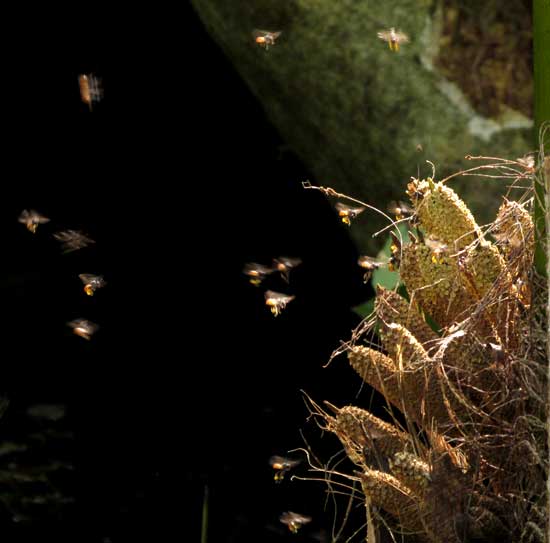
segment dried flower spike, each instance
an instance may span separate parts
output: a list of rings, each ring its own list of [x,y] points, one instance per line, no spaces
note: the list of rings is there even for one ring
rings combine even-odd
[[[23,210],[18,219],[19,222],[24,224],[30,232],[35,233],[39,224],[49,223],[50,219],[40,214],[34,210]]]

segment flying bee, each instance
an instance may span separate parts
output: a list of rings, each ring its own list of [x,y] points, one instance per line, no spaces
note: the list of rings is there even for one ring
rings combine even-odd
[[[365,207],[358,207],[354,208],[346,205],[338,201],[335,205],[336,210],[338,211],[338,215],[341,219],[343,223],[349,226],[351,225],[351,220],[354,219],[361,213],[365,210]]]
[[[377,33],[378,37],[382,40],[388,42],[390,50],[397,52],[399,49],[400,43],[405,43],[409,42],[409,38],[404,32],[396,31],[393,27],[388,30],[384,30]]]
[[[282,31],[277,31],[273,32],[259,29],[254,29],[252,33],[255,43],[263,47],[267,50],[269,49],[269,46],[274,46],[277,38],[281,35]]]
[[[279,518],[280,522],[288,526],[289,530],[293,533],[297,533],[300,528],[305,524],[311,522],[312,518],[308,516],[303,515],[288,511],[283,513]]]
[[[265,266],[255,263],[247,263],[243,269],[243,273],[249,277],[249,282],[255,286],[259,286],[266,276],[274,272],[275,270],[274,268]]]
[[[431,259],[433,264],[441,264],[443,261],[442,255],[448,251],[448,246],[445,244],[433,238],[425,238],[425,245],[432,250],[432,254]]]
[[[298,460],[295,460],[280,456],[276,455],[270,458],[269,462],[271,466],[276,472],[273,479],[277,482],[281,482],[284,478],[286,473],[296,466],[302,461]]]
[[[274,316],[278,316],[280,313],[286,306],[289,302],[295,299],[295,296],[282,294],[274,291],[268,290],[265,294],[265,304],[270,307],[271,311]]]
[[[91,112],[93,108],[93,104],[99,102],[103,96],[103,90],[101,84],[101,80],[96,76],[92,74],[80,74],[78,77],[80,92],[82,102],[88,106]]]
[[[396,220],[402,220],[405,218],[414,214],[414,210],[407,204],[401,201],[391,201],[387,209],[396,217]]]
[[[76,319],[67,323],[68,326],[72,328],[74,333],[78,336],[90,341],[92,335],[99,329],[98,325],[92,322],[85,319]]]
[[[399,268],[402,248],[401,243],[397,235],[394,231],[390,231],[391,240],[390,250],[391,256],[388,262],[388,271],[395,272]]]
[[[406,193],[416,205],[419,201],[423,199],[424,193],[418,189],[420,182],[417,178],[412,178],[412,182],[408,183]]]
[[[361,256],[358,260],[358,265],[366,271],[363,277],[364,282],[366,283],[370,280],[373,271],[379,268],[383,265],[382,262],[377,261],[369,256]]]
[[[28,210],[24,209],[21,213],[18,219],[19,222],[24,224],[30,232],[35,233],[37,229],[39,224],[49,223],[50,219],[46,217],[41,215],[34,210]]]
[[[95,243],[95,241],[85,235],[81,231],[71,230],[66,230],[54,234],[54,238],[61,243],[65,253],[71,252],[85,247],[91,244]]]
[[[96,290],[105,286],[106,282],[102,275],[84,274],[79,274],[79,277],[84,284],[84,292],[89,296],[93,296]]]
[[[297,258],[283,257],[279,257],[273,260],[273,268],[280,272],[283,279],[288,283],[289,281],[289,274],[291,269],[301,264],[302,263],[301,259]]]

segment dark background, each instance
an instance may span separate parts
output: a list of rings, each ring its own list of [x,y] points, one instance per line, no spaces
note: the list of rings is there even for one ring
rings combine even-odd
[[[120,13],[92,4],[89,11],[34,13],[13,21],[5,62],[2,116],[4,193],[0,199],[3,266],[0,271],[4,356],[0,368],[0,386],[12,402],[0,425],[0,435],[26,434],[21,413],[32,403],[67,404],[66,426],[76,437],[68,446],[75,468],[69,481],[59,482],[60,491],[76,495],[76,504],[54,517],[38,510],[26,522],[14,522],[13,512],[4,512],[0,529],[14,540],[31,541],[48,534],[74,541],[167,541],[198,541],[203,490],[209,486],[209,541],[321,540],[320,531],[330,529],[335,512],[321,513],[325,503],[324,486],[298,480],[275,485],[268,458],[304,445],[301,428],[323,456],[338,450],[331,436],[317,442],[321,432],[307,418],[301,389],[318,401],[327,399],[338,405],[355,402],[360,383],[342,358],[323,370],[329,355],[360,320],[350,309],[373,295],[356,264],[357,255],[346,229],[323,194],[301,189],[303,179],[318,183],[284,145],[256,101],[192,11],[165,12],[160,8]],[[247,261],[268,264],[279,255],[300,257],[304,264],[292,272],[290,286],[273,275],[264,287],[297,295],[276,320],[264,304],[263,289],[250,285],[241,270]],[[105,98],[91,113],[79,99],[77,75],[92,72],[103,78]],[[97,244],[65,255],[51,234],[68,228],[85,230]],[[277,519],[286,509],[313,516],[313,521],[295,538]],[[73,335],[65,323],[80,316],[102,326],[90,343]],[[34,208],[52,219],[33,235],[16,221],[22,209]],[[102,273],[109,284],[93,297],[84,296],[78,273]],[[358,227],[369,228],[366,216]]]

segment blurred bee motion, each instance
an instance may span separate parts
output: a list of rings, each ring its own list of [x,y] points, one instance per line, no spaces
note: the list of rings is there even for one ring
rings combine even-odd
[[[302,461],[298,460],[295,460],[280,456],[276,455],[270,458],[269,462],[272,467],[276,472],[274,476],[274,480],[279,483],[284,479],[286,473],[296,466]]]
[[[39,224],[49,223],[50,219],[41,215],[37,211],[30,209],[32,210],[23,210],[18,219],[19,222],[24,224],[30,232],[35,233],[37,229]]]
[[[280,272],[283,279],[288,283],[289,279],[290,270],[294,268],[302,263],[301,259],[297,258],[284,257],[280,257],[273,260],[274,269]]]
[[[395,51],[395,52],[399,51],[400,43],[405,43],[409,42],[409,38],[404,32],[396,31],[393,27],[388,30],[384,30],[377,33],[378,37],[382,40],[388,42],[390,50]]]
[[[103,92],[100,79],[92,74],[82,74],[78,76],[80,92],[82,102],[88,106],[91,112],[93,108],[93,104],[99,102],[103,96]]]
[[[295,296],[291,295],[286,295],[270,290],[265,293],[265,304],[270,307],[271,311],[274,316],[278,316],[280,313],[286,306],[289,302],[295,299]]]
[[[85,319],[76,319],[67,323],[67,325],[73,329],[73,333],[87,340],[90,340],[92,335],[99,329],[98,325],[89,321]]]
[[[368,256],[361,256],[358,261],[358,265],[366,271],[363,278],[364,282],[366,283],[370,280],[373,271],[381,267],[383,263],[378,261]]]
[[[268,274],[274,273],[275,269],[270,267],[264,266],[260,264],[254,263],[247,263],[243,269],[243,273],[249,277],[249,282],[255,286],[259,286]]]
[[[79,274],[79,277],[84,284],[84,289],[85,293],[89,296],[93,296],[96,290],[106,285],[106,281],[104,280],[103,276],[90,274]]]
[[[365,207],[351,207],[344,204],[338,201],[335,205],[336,210],[338,211],[338,215],[341,219],[343,223],[349,226],[351,225],[351,220],[354,219],[361,213],[365,210]]]
[[[288,526],[289,530],[293,533],[297,533],[300,528],[305,524],[311,522],[312,518],[308,516],[303,515],[288,511],[282,514],[279,518],[280,522]]]
[[[402,220],[410,216],[414,213],[413,209],[407,204],[401,201],[391,201],[387,209],[395,216],[398,221]]]
[[[277,38],[281,35],[282,31],[278,31],[274,32],[263,30],[258,29],[254,29],[252,33],[255,43],[263,47],[267,50],[269,49],[269,46],[274,46]]]
[[[65,253],[71,252],[85,247],[91,244],[95,243],[95,241],[85,235],[80,231],[72,230],[68,230],[55,233],[54,238],[61,243]]]

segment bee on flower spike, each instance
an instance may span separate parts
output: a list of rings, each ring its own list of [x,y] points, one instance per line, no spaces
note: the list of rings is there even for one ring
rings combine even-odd
[[[39,224],[49,223],[50,219],[41,215],[34,210],[27,210],[23,210],[18,219],[19,222],[24,224],[30,232],[35,233],[37,229]]]
[[[284,478],[285,474],[300,463],[300,460],[294,460],[281,456],[275,455],[270,458],[269,462],[272,467],[276,472],[273,479],[277,482],[281,482]]]
[[[102,275],[84,274],[79,274],[79,277],[84,284],[84,292],[89,296],[93,296],[96,290],[105,286],[106,282]]]
[[[278,316],[280,313],[286,306],[289,302],[295,299],[295,296],[291,295],[292,296],[282,294],[274,291],[268,290],[265,294],[265,304],[270,307],[271,311],[274,316]]]
[[[400,43],[405,43],[409,42],[409,38],[404,32],[396,31],[393,27],[388,30],[384,30],[377,33],[378,37],[382,40],[388,42],[390,50],[395,51],[395,52],[399,51]]]
[[[305,524],[311,522],[312,518],[308,516],[303,515],[288,511],[282,514],[279,518],[280,522],[288,526],[289,530],[293,533],[297,533],[300,528]]]
[[[335,205],[336,210],[338,211],[338,215],[341,219],[343,223],[349,226],[351,225],[351,220],[354,219],[361,213],[365,210],[365,207],[358,207],[354,208],[346,205],[338,201]]]
[[[278,31],[274,32],[263,30],[258,29],[254,29],[252,33],[255,43],[263,47],[267,50],[269,49],[269,46],[274,46],[277,39],[281,35],[282,31]]]
[[[434,264],[442,264],[443,260],[442,255],[448,251],[447,245],[433,238],[426,238],[425,241],[425,245],[432,250],[432,255],[431,259]]]

